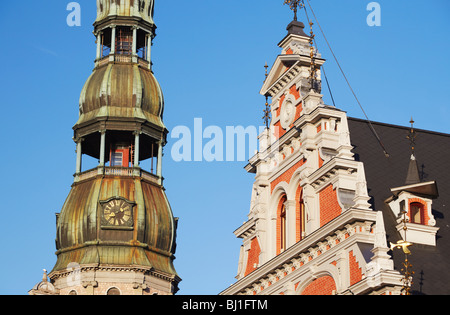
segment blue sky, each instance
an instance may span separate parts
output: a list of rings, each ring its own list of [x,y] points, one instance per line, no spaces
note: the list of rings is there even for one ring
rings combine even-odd
[[[26,1],[0,1],[0,35],[2,39],[0,54],[1,129],[3,150],[0,166],[0,196],[2,200],[0,227],[0,278],[2,282],[0,294],[25,294],[41,277],[43,268],[51,270],[55,262],[55,213],[59,212],[69,192],[75,168],[75,145],[72,140],[72,127],[78,118],[78,101],[81,90],[93,67],[96,49],[92,25],[96,15],[96,1],[81,0],[81,27],[69,27],[66,23],[68,1]],[[282,0],[172,1],[156,0],[155,18],[158,28],[152,55],[155,75],[164,90],[166,104],[164,118],[169,131],[180,125],[192,128],[195,118],[202,118],[203,126],[261,126],[265,99],[259,93],[264,77],[264,63],[271,65],[280,51],[277,44],[285,36],[292,14]],[[447,93],[450,83],[449,0],[411,1],[378,1],[382,11],[380,27],[369,27],[366,22],[368,0],[310,0],[330,43],[370,119],[392,124],[407,125],[413,115],[417,128],[449,133],[450,104]],[[244,171],[245,162],[174,162],[169,151],[176,140],[169,136],[163,167],[167,194],[175,215],[180,218],[175,266],[182,279],[179,294],[217,294],[235,281],[240,242],[232,232],[246,220],[249,209],[253,175]],[[315,28],[320,52],[328,61],[325,66],[337,106],[353,117],[364,117],[338,69],[319,31]],[[326,104],[332,104],[328,92],[324,90]],[[299,19],[305,21],[304,13],[299,13]]]

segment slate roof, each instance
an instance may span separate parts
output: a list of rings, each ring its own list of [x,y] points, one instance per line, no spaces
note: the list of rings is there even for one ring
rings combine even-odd
[[[412,253],[409,258],[415,272],[412,294],[439,295],[450,294],[450,134],[446,134],[424,130],[416,129],[417,135],[415,153],[419,169],[419,174],[422,181],[436,181],[439,193],[439,198],[433,200],[432,212],[440,229],[437,234],[436,247],[425,245],[415,244],[410,248]],[[388,206],[384,201],[392,195],[390,188],[404,186],[408,172],[411,154],[410,144],[406,137],[409,133],[409,127],[405,127],[375,122],[372,123],[389,155],[387,158],[371,130],[367,121],[354,118],[348,118],[351,140],[354,147],[355,159],[364,162],[368,189],[373,209],[377,211],[383,211],[388,242],[396,243],[401,238],[395,228],[396,223],[394,215]],[[395,269],[400,271],[405,257],[401,251],[388,252],[394,259]]]

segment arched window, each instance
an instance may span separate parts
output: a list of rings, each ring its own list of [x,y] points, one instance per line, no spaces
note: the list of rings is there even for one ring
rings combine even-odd
[[[121,294],[118,288],[113,287],[111,288],[107,291],[107,295],[121,295]]]
[[[296,224],[296,242],[298,242],[302,240],[306,235],[306,220],[305,205],[303,197],[303,189],[300,185],[297,187],[295,199],[296,201],[296,212],[295,216]]]
[[[280,247],[281,251],[284,251],[286,248],[286,208],[284,202],[281,209],[280,218],[281,223],[280,238]]]
[[[302,189],[300,194],[299,201],[299,210],[298,214],[299,220],[299,241],[301,240],[305,237],[306,233],[305,220],[306,220],[305,211],[305,206],[303,196],[303,191]]]
[[[278,207],[278,211],[277,226],[278,224],[277,233],[277,252],[280,253],[284,251],[286,249],[287,245],[287,215],[286,206],[285,204],[287,200],[286,196],[284,195],[280,200]]]
[[[410,204],[410,222],[412,223],[421,224],[425,224],[425,222],[424,215],[425,217],[424,210],[424,205],[418,202],[414,202]]]

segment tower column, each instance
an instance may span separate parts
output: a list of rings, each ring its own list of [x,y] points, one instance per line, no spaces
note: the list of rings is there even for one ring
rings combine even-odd
[[[114,25],[112,25],[112,30],[111,43],[111,47],[110,54],[113,55],[115,54],[115,50],[116,34],[116,26]]]
[[[104,166],[105,164],[105,158],[106,134],[106,130],[102,130],[101,132],[100,130],[101,135],[100,148],[100,166]]]
[[[132,55],[131,53],[132,62],[138,62],[137,47],[137,32],[138,28],[137,26],[133,26],[132,29]]]
[[[102,42],[101,44],[102,38],[101,40],[102,32],[98,32],[97,35],[97,39],[96,41],[97,45],[96,60],[98,60],[102,57],[101,54],[101,48]]]
[[[148,40],[147,47],[147,60],[149,64],[149,69],[151,69],[151,56],[152,40],[152,36],[150,33],[147,37],[147,42]]]
[[[286,217],[287,221],[286,228],[286,249],[293,245],[295,243],[296,221],[296,201],[294,200],[289,200],[285,202],[286,210]]]
[[[103,173],[105,164],[105,153],[106,147],[105,149],[106,143],[106,130],[102,130],[100,131],[101,135],[100,142],[100,147],[99,166],[98,172],[99,174]]]
[[[77,156],[76,163],[76,175],[77,175],[81,173],[82,161],[82,143],[83,139],[81,138],[77,140],[76,141],[77,146],[76,149]]]
[[[134,158],[134,167],[137,168],[139,167],[139,158],[140,150],[139,152],[140,142],[140,131],[135,131],[134,133],[135,137],[135,141]]]
[[[158,144],[158,151],[157,168],[157,176],[158,176],[160,181],[162,182],[162,164],[163,148],[162,141],[159,141]]]
[[[137,27],[135,26],[132,27],[133,33],[132,50],[132,56],[136,56],[137,52]]]

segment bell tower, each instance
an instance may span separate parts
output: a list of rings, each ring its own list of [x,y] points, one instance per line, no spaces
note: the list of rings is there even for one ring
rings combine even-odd
[[[79,102],[79,118],[73,128],[76,147],[76,168],[72,188],[57,218],[56,252],[57,262],[48,276],[54,294],[104,295],[155,294],[171,295],[177,292],[180,279],[173,265],[176,243],[177,218],[174,217],[163,187],[162,164],[163,149],[168,131],[163,122],[164,99],[162,91],[152,71],[151,48],[156,28],[153,18],[154,0],[125,1],[97,0],[97,18],[94,24],[97,47],[94,69],[82,89]],[[88,156],[98,161],[98,166],[84,171],[82,160]]]

